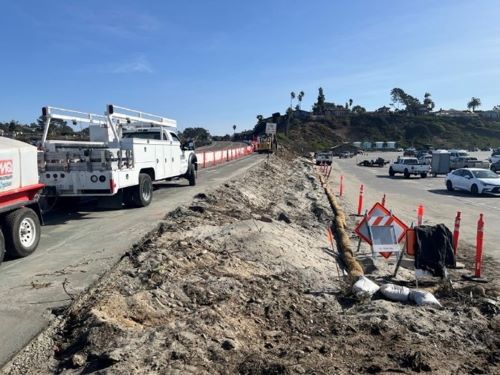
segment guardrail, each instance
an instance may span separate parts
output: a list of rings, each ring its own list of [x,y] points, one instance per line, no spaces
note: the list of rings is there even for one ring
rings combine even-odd
[[[197,159],[199,168],[205,168],[210,167],[243,157],[247,156],[253,153],[253,146],[243,146],[245,147],[229,148],[212,151],[202,151],[196,152]]]

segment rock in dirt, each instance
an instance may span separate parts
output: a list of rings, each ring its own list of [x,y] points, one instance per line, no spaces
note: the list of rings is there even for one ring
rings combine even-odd
[[[222,349],[227,350],[232,350],[236,348],[236,344],[233,340],[229,339],[227,339],[223,341],[221,345]]]
[[[272,223],[273,221],[273,220],[270,216],[266,215],[261,215],[259,219],[259,220],[263,222]]]
[[[284,213],[280,213],[278,217],[278,221],[282,221],[288,224],[291,224],[291,221],[289,217]]]

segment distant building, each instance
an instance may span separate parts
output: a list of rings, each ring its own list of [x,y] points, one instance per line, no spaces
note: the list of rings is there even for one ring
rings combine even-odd
[[[500,119],[500,111],[488,110],[486,111],[478,111],[477,113],[480,117],[492,119]]]
[[[453,109],[443,110],[442,109],[438,111],[433,113],[435,116],[456,117],[476,117],[479,116],[475,113],[468,111],[462,111]]]
[[[324,112],[325,114],[329,114],[338,117],[344,117],[348,115],[349,114],[349,110],[345,108],[346,107],[340,105],[336,105],[333,103],[325,102],[324,105]]]

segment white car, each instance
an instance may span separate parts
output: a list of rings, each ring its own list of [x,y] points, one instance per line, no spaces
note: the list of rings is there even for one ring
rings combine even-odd
[[[475,195],[479,195],[485,193],[500,193],[500,176],[488,169],[470,168],[462,168],[453,171],[448,174],[446,178],[446,186],[448,191],[452,191],[455,189],[468,191]]]

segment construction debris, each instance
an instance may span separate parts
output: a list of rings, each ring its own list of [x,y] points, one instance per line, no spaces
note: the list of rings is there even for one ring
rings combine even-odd
[[[483,299],[495,299],[488,289],[481,297],[469,297],[468,292],[444,290],[436,291],[444,309],[428,307],[413,308],[376,298],[359,301],[351,292],[351,287],[337,276],[337,249],[332,250],[325,237],[325,230],[333,218],[328,202],[311,166],[302,160],[286,161],[274,155],[241,178],[226,184],[218,190],[198,195],[192,204],[169,213],[159,228],[143,240],[87,293],[77,298],[70,308],[3,370],[7,374],[46,373],[194,373],[287,374],[310,373],[328,374],[413,372],[430,371],[441,374],[462,373],[498,373],[499,353],[498,308]],[[337,225],[344,225],[346,220],[336,216]],[[347,233],[341,240],[352,247]]]

